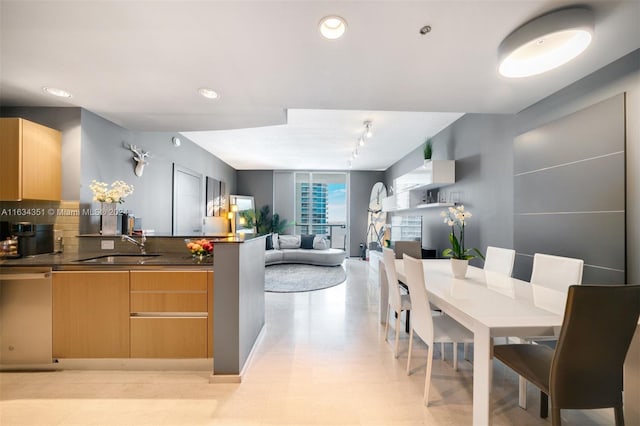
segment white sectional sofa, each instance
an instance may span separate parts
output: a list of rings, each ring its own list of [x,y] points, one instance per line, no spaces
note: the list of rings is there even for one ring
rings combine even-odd
[[[269,265],[285,263],[300,263],[325,266],[334,266],[342,264],[346,256],[346,251],[339,249],[329,248],[329,244],[325,237],[312,235],[282,235],[274,234],[267,238],[265,257],[265,265]]]

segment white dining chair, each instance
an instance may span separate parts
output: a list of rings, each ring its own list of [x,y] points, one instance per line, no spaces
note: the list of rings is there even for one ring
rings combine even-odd
[[[562,315],[565,309],[566,300],[569,286],[582,284],[584,261],[580,259],[537,253],[534,255],[532,272],[530,281],[532,288],[535,305],[539,307]],[[523,409],[527,406],[526,395],[527,381],[520,375],[519,380],[519,404]],[[525,337],[523,341],[531,343],[556,340],[555,336],[542,336],[538,337]]]
[[[584,261],[580,259],[550,255],[547,254],[535,253],[534,256],[532,273],[530,283],[567,293],[569,285],[577,285],[582,283]]]
[[[396,271],[395,262],[395,255],[393,250],[388,248],[383,248],[383,262],[388,284],[388,305],[385,329],[385,341],[388,341],[388,330],[390,318],[390,313],[392,310],[396,313],[395,330],[395,338],[394,355],[397,359],[399,348],[400,319],[402,311],[411,311],[411,303],[409,295],[401,293]]]
[[[515,250],[488,246],[487,248],[483,270],[490,271],[506,275],[510,277],[512,274],[515,257]]]
[[[413,345],[414,333],[418,335],[428,347],[428,352],[425,379],[424,402],[428,407],[428,400],[435,342],[453,343],[453,366],[457,371],[457,343],[466,343],[474,341],[472,333],[448,316],[433,316],[430,307],[428,295],[426,288],[422,261],[411,257],[404,254],[404,261],[405,274],[411,297],[412,315],[407,366],[407,374],[411,375],[411,356]]]

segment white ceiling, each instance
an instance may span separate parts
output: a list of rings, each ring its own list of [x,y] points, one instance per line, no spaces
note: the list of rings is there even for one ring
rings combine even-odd
[[[586,52],[565,66],[537,77],[510,80],[497,75],[497,46],[514,29],[538,15],[575,2],[555,0],[537,1],[514,0],[350,1],[114,1],[0,0],[0,104],[4,106],[81,106],[130,130],[180,131],[237,169],[344,169],[366,119],[372,119],[375,134],[353,165],[354,169],[384,169],[463,113],[515,113],[640,47],[640,1],[579,1],[593,8],[596,19],[595,40]],[[347,34],[338,41],[327,41],[320,36],[316,26],[323,15],[338,14],[348,21]],[[42,86],[60,87],[74,94],[70,100],[60,101],[42,93]],[[197,89],[204,86],[217,90],[222,97],[214,102],[198,96]],[[433,29],[427,36],[419,35],[419,29],[428,23]]]

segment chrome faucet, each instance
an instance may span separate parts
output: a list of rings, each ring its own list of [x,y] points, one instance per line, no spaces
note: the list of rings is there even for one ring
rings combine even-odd
[[[144,233],[142,233],[140,241],[138,241],[135,239],[127,235],[122,234],[121,238],[124,242],[125,241],[129,242],[139,247],[141,254],[146,254],[145,244],[146,240],[146,237]]]

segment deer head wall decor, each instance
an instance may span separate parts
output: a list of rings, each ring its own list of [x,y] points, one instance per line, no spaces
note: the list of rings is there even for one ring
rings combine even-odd
[[[129,144],[128,148],[135,154],[133,158],[136,162],[135,171],[135,175],[139,177],[143,175],[144,166],[149,163],[146,159],[147,157],[152,158],[150,152],[145,152],[137,148],[137,146]]]

